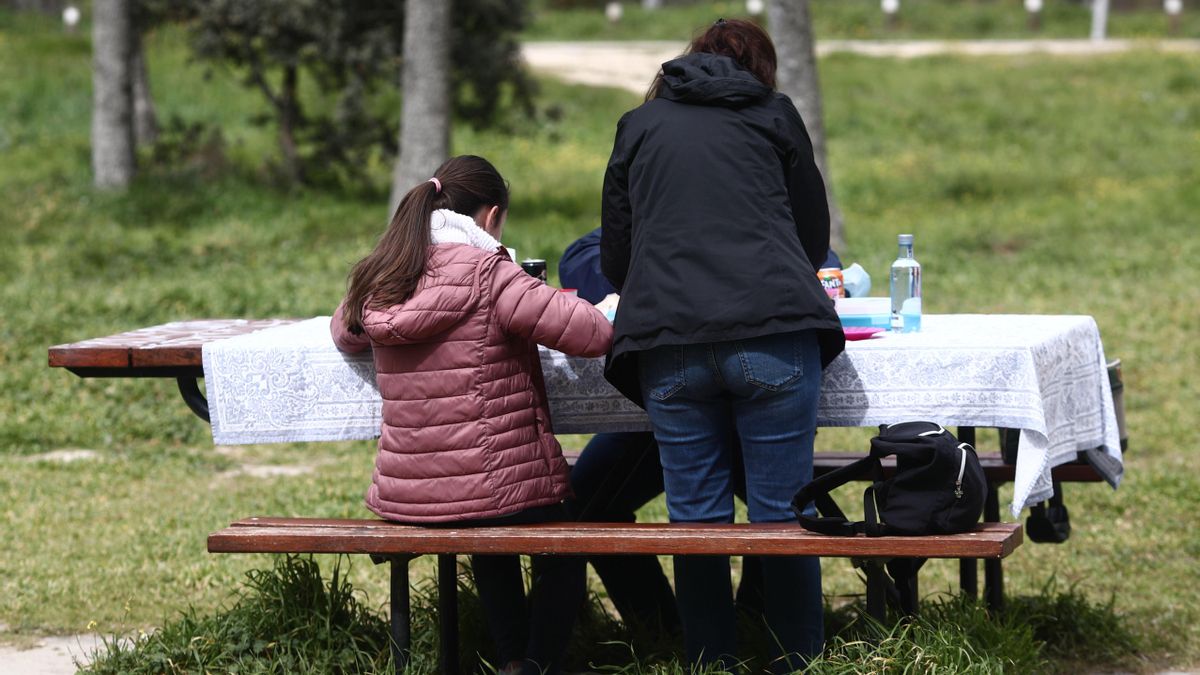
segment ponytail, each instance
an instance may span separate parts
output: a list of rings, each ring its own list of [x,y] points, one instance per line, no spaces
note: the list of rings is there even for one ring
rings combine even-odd
[[[471,217],[482,207],[499,206],[502,212],[508,209],[508,187],[496,169],[483,158],[468,155],[451,158],[435,171],[433,178],[411,189],[402,199],[387,229],[380,238],[374,250],[355,265],[350,274],[343,312],[346,329],[357,336],[363,333],[363,312],[367,307],[380,308],[401,304],[412,295],[425,272],[429,249],[432,244],[431,217],[436,209],[449,209]]]

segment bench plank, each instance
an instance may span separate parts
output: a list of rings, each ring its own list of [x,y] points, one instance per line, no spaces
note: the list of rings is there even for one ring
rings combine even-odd
[[[208,536],[208,551],[218,553],[495,554],[594,554],[803,555],[875,558],[906,557],[943,558],[1004,558],[1024,540],[1021,525],[1013,523],[982,523],[975,532],[955,535],[916,537],[832,537],[811,532],[796,524],[549,523],[532,525],[461,528],[411,526],[375,520],[345,520],[249,518]]]

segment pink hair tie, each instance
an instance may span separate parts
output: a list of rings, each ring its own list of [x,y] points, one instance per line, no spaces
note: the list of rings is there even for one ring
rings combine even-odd
[[[431,177],[427,182],[432,182],[435,186],[435,191],[439,194],[442,190],[442,185],[439,179],[435,177]]]

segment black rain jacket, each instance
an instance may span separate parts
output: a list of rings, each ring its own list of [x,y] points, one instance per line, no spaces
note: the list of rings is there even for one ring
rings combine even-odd
[[[816,277],[816,269],[826,259],[829,243],[829,212],[823,180],[814,162],[812,146],[801,117],[788,97],[772,90],[728,57],[698,52],[665,63],[659,95],[621,117],[603,186],[601,270],[621,295],[606,376],[627,398],[642,403],[636,375],[636,352],[659,346],[727,341],[801,330],[817,330],[824,367],[844,349],[844,336],[833,305]]]

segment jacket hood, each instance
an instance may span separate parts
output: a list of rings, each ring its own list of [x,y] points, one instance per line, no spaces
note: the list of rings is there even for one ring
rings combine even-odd
[[[365,309],[363,319],[364,330],[377,343],[391,345],[430,341],[454,328],[474,312],[478,301],[479,269],[486,259],[502,250],[501,244],[477,226],[470,217],[448,210],[437,210],[431,216],[432,247],[425,274],[414,293],[402,303],[385,309]]]
[[[429,341],[447,332],[462,322],[473,313],[477,300],[475,287],[470,278],[462,285],[447,285],[434,288],[419,288],[405,303],[383,310],[365,309],[363,320],[364,330],[376,343],[387,345],[395,345]]]
[[[706,53],[692,53],[662,64],[664,85],[659,92],[659,97],[683,103],[738,108],[754,104],[770,96],[773,91],[729,57]]]

